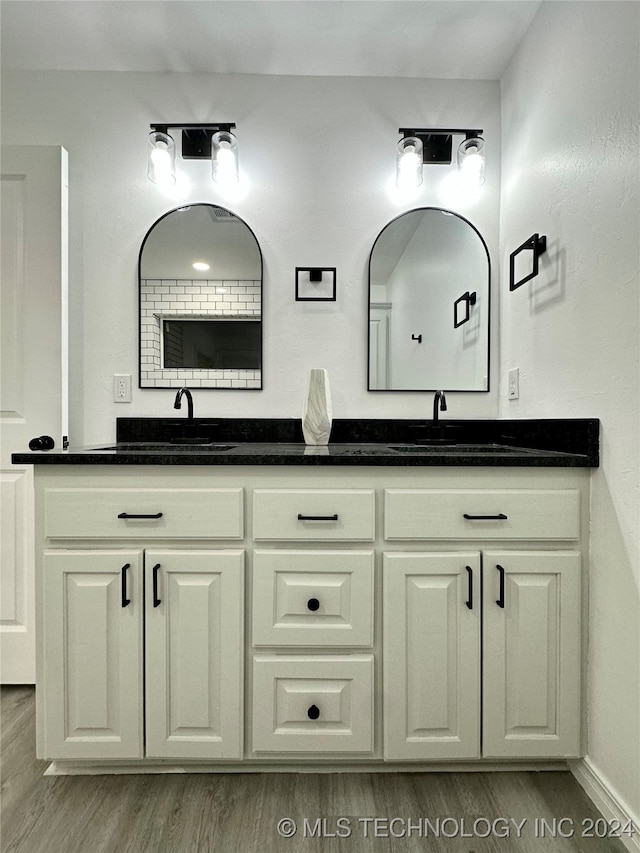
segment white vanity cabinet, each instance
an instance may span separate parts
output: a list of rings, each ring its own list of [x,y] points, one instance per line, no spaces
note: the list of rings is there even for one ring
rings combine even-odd
[[[438,553],[384,554],[385,757],[390,760],[407,759],[536,758],[577,757],[580,753],[580,554],[573,551],[541,552],[491,551]]]
[[[375,489],[325,488],[255,489],[253,496],[253,538],[260,546],[253,554],[252,643],[255,651],[253,661],[252,748],[257,757],[279,753],[305,755],[373,755],[374,746],[374,547],[362,548],[363,541],[372,545],[375,539]],[[277,547],[263,547],[268,542],[278,542]],[[331,543],[338,543],[344,547],[331,547]]]
[[[55,759],[128,759],[155,758],[240,759],[243,743],[244,588],[245,552],[240,548],[157,547],[156,541],[180,537],[243,538],[242,489],[150,490],[71,487],[45,490],[43,507],[46,547],[42,560],[42,616],[43,634],[41,671],[42,754]],[[119,548],[120,540],[138,539],[136,548]],[[89,540],[100,540],[89,549]]]
[[[536,758],[575,757],[580,754],[581,614],[581,554],[573,549],[540,548],[540,540],[578,540],[580,536],[580,490],[397,490],[385,493],[385,536],[389,541],[451,540],[451,550],[419,552],[385,551],[383,566],[385,694],[384,711],[385,755],[386,759],[501,758]],[[481,547],[484,540],[535,540],[536,550],[499,550]],[[481,540],[478,551],[459,550],[462,541]]]
[[[542,761],[577,756],[584,750],[581,703],[586,595],[589,472],[583,469],[349,466],[170,465],[36,465],[38,638],[38,756],[88,767],[106,762],[161,766],[200,764],[222,769],[329,766],[409,769],[510,760]]]

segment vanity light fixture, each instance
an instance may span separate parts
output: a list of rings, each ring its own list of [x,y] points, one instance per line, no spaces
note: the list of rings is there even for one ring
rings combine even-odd
[[[396,165],[396,185],[402,189],[417,188],[422,182],[422,164],[450,164],[452,160],[452,140],[454,135],[461,135],[465,137],[458,147],[457,156],[458,167],[463,178],[478,185],[484,183],[484,141],[482,137],[483,129],[444,129],[422,128],[400,128],[399,133],[403,135],[397,146]]]
[[[171,127],[182,130],[182,140],[181,155],[183,159],[211,159],[212,179],[221,184],[230,184],[237,183],[239,178],[238,165],[238,149],[237,140],[232,131],[236,123],[194,124],[176,123],[150,124],[151,129],[148,146],[148,177],[152,182],[160,184],[174,184],[176,179],[175,172],[176,146],[174,139],[167,133]]]

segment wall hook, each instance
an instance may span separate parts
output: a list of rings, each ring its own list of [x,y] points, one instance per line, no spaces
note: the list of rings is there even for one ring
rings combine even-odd
[[[546,252],[546,236],[535,233],[510,255],[510,277],[509,290],[512,291],[518,288],[531,279],[537,276],[539,268],[538,261],[539,257]],[[516,282],[515,279],[515,259],[519,253],[526,250],[532,251],[532,272]]]
[[[417,341],[418,343],[422,343],[422,334],[417,334],[419,335],[412,334],[412,335],[411,339]]]

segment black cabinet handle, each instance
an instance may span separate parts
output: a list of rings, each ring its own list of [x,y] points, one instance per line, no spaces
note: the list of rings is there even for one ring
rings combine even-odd
[[[318,610],[320,606],[320,601],[316,598],[310,598],[307,602],[307,606],[308,610],[314,612]]]
[[[507,520],[508,516],[502,513],[495,514],[491,515],[473,515],[465,513],[464,512],[463,517],[467,520]]]
[[[158,519],[162,517],[164,513],[160,512],[153,514],[132,514],[123,512],[116,516],[120,519]]]
[[[309,719],[313,720],[317,720],[320,715],[320,709],[313,703],[309,708],[307,712]]]
[[[153,578],[153,607],[155,608],[159,606],[161,602],[161,600],[158,595],[158,577],[161,564],[157,564],[152,568]]]
[[[505,606],[505,572],[504,568],[500,565],[496,565],[496,569],[498,570],[500,576],[499,589],[499,597],[496,601],[496,603],[499,607],[504,608]]]
[[[330,516],[318,516],[304,515],[299,513],[297,517],[299,521],[300,520],[311,521],[338,521],[338,515],[337,513]]]
[[[123,608],[127,606],[131,603],[131,599],[127,597],[127,571],[130,567],[129,562],[122,567],[121,572],[121,605]]]
[[[468,597],[466,603],[468,609],[473,609],[473,569],[469,566],[465,566],[466,570],[468,574]]]

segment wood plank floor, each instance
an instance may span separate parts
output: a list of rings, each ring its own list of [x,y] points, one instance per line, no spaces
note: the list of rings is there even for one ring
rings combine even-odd
[[[625,853],[620,840],[582,838],[582,820],[600,817],[569,772],[389,774],[217,774],[43,777],[46,763],[35,758],[35,716],[33,687],[3,687],[1,695],[1,853],[305,853],[311,851],[331,853],[539,853]],[[541,838],[536,830],[535,819],[569,818],[575,829],[573,838]],[[297,823],[297,833],[289,839],[278,834],[278,821],[289,817]],[[436,830],[440,819],[440,838],[420,820],[429,817]],[[502,817],[522,825],[519,838],[514,823],[502,823]],[[509,837],[501,835],[509,824]],[[368,818],[380,818],[377,826]]]

